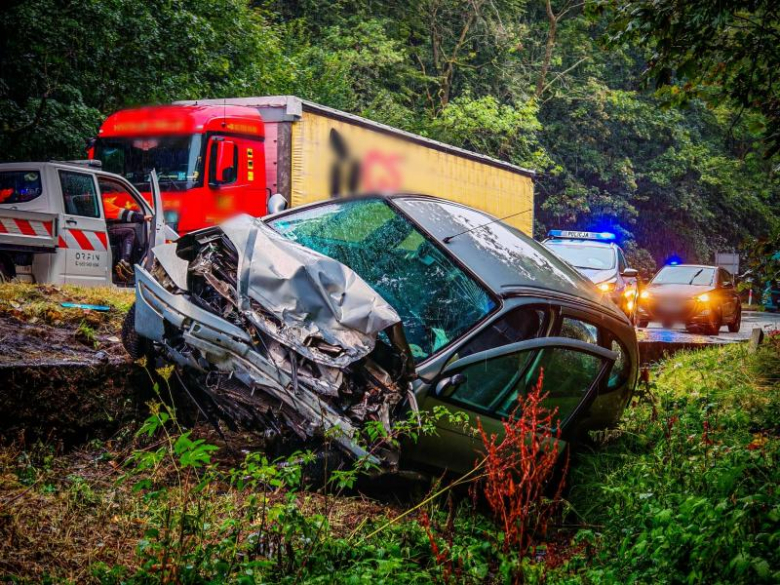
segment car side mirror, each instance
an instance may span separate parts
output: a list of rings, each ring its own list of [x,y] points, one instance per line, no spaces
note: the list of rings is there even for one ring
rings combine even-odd
[[[460,372],[451,376],[446,377],[440,380],[436,385],[434,392],[435,396],[440,397],[446,397],[452,395],[456,389],[466,382],[466,376]]]
[[[275,214],[280,212],[284,210],[288,207],[288,202],[284,196],[280,193],[276,193],[269,198],[267,204],[267,214]]]
[[[636,269],[631,268],[627,268],[622,272],[622,276],[630,278],[634,278],[638,276],[640,272]]]

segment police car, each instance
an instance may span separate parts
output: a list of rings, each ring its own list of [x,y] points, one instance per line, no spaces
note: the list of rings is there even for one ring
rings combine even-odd
[[[542,243],[548,248],[596,284],[598,289],[623,310],[633,323],[635,320],[637,307],[638,287],[638,271],[628,267],[623,251],[615,242],[616,237],[613,233],[563,230],[549,230],[547,239]]]

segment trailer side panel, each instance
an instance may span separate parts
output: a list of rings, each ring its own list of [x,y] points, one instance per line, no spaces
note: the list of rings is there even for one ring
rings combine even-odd
[[[365,192],[405,191],[437,196],[477,208],[501,218],[511,216],[505,221],[531,236],[533,223],[533,181],[529,173],[512,170],[510,165],[490,164],[477,158],[451,152],[403,137],[380,131],[368,126],[304,109],[300,119],[292,124],[291,147],[291,205],[296,206],[323,199]]]

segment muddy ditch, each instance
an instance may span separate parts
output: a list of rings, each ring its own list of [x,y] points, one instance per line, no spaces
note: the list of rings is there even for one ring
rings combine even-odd
[[[75,327],[55,327],[45,324],[29,324],[9,316],[0,316],[0,435],[7,437],[23,436],[25,440],[55,441],[69,447],[95,438],[106,439],[131,421],[136,420],[145,413],[145,403],[152,395],[150,379],[147,373],[129,358],[116,335],[92,334],[88,339]]]

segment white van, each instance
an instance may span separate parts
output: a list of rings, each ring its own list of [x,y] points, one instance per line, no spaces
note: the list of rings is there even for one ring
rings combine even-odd
[[[92,161],[79,162],[40,162],[0,164],[0,281],[15,279],[23,282],[104,286],[112,284],[133,284],[119,280],[114,274],[114,267],[118,259],[119,245],[111,229],[113,221],[106,218],[106,194],[122,196],[127,206],[152,219],[137,224],[131,264],[139,263],[145,258],[150,247],[176,238],[176,234],[165,228],[162,212],[155,214],[154,210],[133,185],[120,176],[104,172]],[[152,198],[156,209],[162,209],[156,175],[151,172]]]

